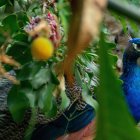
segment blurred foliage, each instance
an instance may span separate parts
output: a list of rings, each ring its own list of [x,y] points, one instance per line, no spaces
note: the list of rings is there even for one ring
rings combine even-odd
[[[127,0],[129,3],[134,5],[138,7],[140,6],[140,1],[138,0]]]
[[[62,99],[62,103],[59,108],[56,103],[56,99],[53,95],[53,93],[57,87],[59,83],[57,76],[54,72],[54,66],[63,60],[66,49],[66,44],[68,28],[70,17],[71,15],[69,2],[60,0],[58,4],[58,13],[60,22],[64,29],[63,31],[63,37],[60,46],[56,51],[54,55],[50,60],[38,62],[33,60],[30,51],[30,44],[32,40],[24,30],[24,28],[27,24],[29,20],[32,16],[38,16],[45,13],[41,12],[42,6],[42,2],[36,2],[28,4],[21,5],[22,2],[24,3],[26,1],[15,1],[15,3],[18,3],[18,6],[15,9],[14,13],[6,16],[1,20],[1,32],[0,36],[1,44],[7,42],[7,46],[6,53],[11,56],[17,61],[21,64],[21,69],[15,70],[17,79],[20,80],[20,85],[14,85],[10,91],[8,95],[8,106],[13,117],[15,121],[19,122],[23,120],[24,115],[25,111],[29,108],[40,108],[46,115],[46,117],[53,117],[57,114],[57,109],[65,109],[68,105],[68,100],[63,90],[61,95]],[[97,56],[94,51],[94,50],[91,46],[88,50],[83,53],[83,55],[78,57],[75,66],[75,73],[78,72],[82,81],[87,81],[83,83],[89,83],[88,90],[90,90],[96,85],[97,81],[95,74],[93,73],[93,69],[97,73],[97,69],[96,65],[93,61]],[[56,14],[56,10],[50,6],[49,6],[47,11],[50,11]],[[14,68],[6,65],[5,66],[7,70],[13,69]],[[10,3],[6,2],[1,4],[1,6],[5,6]],[[23,11],[17,11],[19,5]],[[93,102],[91,98],[90,102],[94,107]],[[13,6],[15,5],[10,5]]]
[[[62,102],[60,106],[57,105],[55,95],[54,97],[53,93],[60,83],[54,70],[55,65],[63,61],[67,47],[66,41],[69,28],[69,23],[72,15],[70,6],[67,0],[59,0],[53,8],[51,5],[47,7],[46,13],[43,12],[42,7],[43,9],[42,1],[34,0],[0,0],[0,47],[6,42],[7,45],[6,54],[11,56],[17,61],[21,64],[21,69],[15,70],[17,79],[20,80],[20,85],[14,85],[10,91],[8,95],[8,106],[13,117],[16,122],[22,122],[24,114],[27,109],[31,108],[32,112],[32,115],[29,128],[26,133],[30,133],[31,129],[34,125],[35,114],[36,114],[38,107],[45,114],[47,118],[52,118],[57,114],[57,110],[64,110],[68,106],[69,100],[66,95],[65,91],[61,91]],[[104,36],[107,36],[107,34],[102,34],[100,39],[98,39],[90,44],[89,48],[86,49],[81,55],[77,56],[74,66],[74,70],[75,76],[78,82],[83,88],[83,96],[85,101],[97,109],[97,102],[93,98],[93,94],[96,90],[95,89],[100,83],[98,95],[97,96],[99,101],[100,107],[98,113],[98,125],[97,136],[96,140],[101,140],[105,138],[108,140],[118,140],[122,139],[131,140],[131,139],[135,140],[140,136],[134,128],[134,124],[126,108],[122,94],[120,83],[117,78],[114,74],[115,67],[117,59],[116,56],[110,55],[112,51],[106,52],[110,49],[115,48],[115,44],[107,40]],[[41,16],[47,13],[49,11],[56,14],[60,23],[60,27],[62,34],[62,38],[61,43],[59,47],[55,52],[54,56],[47,61],[43,61],[39,62],[33,60],[30,51],[30,46],[32,39],[24,30],[31,17]],[[137,33],[139,25],[123,16],[112,13],[117,20],[121,22],[122,28],[126,29],[124,28],[129,24],[136,34]],[[128,0],[129,2],[134,4],[138,6],[140,0]],[[7,71],[14,68],[7,65],[4,65]],[[10,7],[10,15],[6,9]],[[100,68],[100,74],[98,73]]]
[[[112,68],[112,63],[110,55],[107,55],[108,52],[111,44],[106,41],[106,34],[102,31],[100,38],[99,44],[100,48],[99,53],[100,74],[99,75],[100,79],[100,83],[97,96],[98,98],[99,105],[98,116],[97,129],[97,133],[96,140],[129,140],[138,140],[140,136],[140,134],[136,127],[134,122],[128,111],[128,107],[124,101],[125,100],[123,94],[121,87],[121,82],[117,77]]]
[[[140,24],[137,22],[125,16],[120,13],[120,15],[118,12],[110,11],[109,12],[116,20],[116,22],[120,22],[121,26],[122,26],[122,30],[126,33],[128,33],[127,28],[127,27],[129,28],[129,32],[130,32],[135,36],[139,36],[140,34],[139,28]],[[119,0],[119,4],[120,2],[123,7],[123,4],[125,8],[125,6],[129,8],[130,6],[130,9],[132,5],[133,9],[130,10],[134,11],[136,6],[137,9],[140,5],[140,1],[138,0],[125,0],[121,1]]]

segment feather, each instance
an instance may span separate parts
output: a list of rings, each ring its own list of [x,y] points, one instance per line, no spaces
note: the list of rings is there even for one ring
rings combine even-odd
[[[130,111],[132,114],[136,122],[140,121],[140,67],[138,63],[136,62],[138,61],[140,57],[140,53],[133,45],[133,43],[136,43],[137,46],[140,42],[140,38],[134,38],[128,41],[130,42],[129,46],[126,49],[123,56],[123,73],[121,77],[121,78],[123,81],[123,85],[122,85],[126,100],[126,101],[128,104]]]
[[[129,42],[137,44],[140,44],[140,38],[132,38],[134,39],[130,39]]]

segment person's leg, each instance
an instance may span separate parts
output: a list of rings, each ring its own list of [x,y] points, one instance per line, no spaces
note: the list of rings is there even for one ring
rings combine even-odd
[[[96,131],[95,128],[95,118],[92,122],[82,129],[76,132],[68,134],[69,135],[65,135],[58,138],[55,140],[76,140],[74,139],[79,140],[93,140],[93,139],[95,136]]]

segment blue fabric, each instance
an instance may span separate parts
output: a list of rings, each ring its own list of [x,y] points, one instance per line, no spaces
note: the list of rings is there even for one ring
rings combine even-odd
[[[93,119],[95,115],[94,109],[89,105],[86,106],[85,110],[81,111],[75,110],[75,105],[73,105],[70,109],[65,111],[64,114],[66,115],[61,115],[58,119],[46,125],[42,125],[38,126],[36,130],[34,132],[32,138],[32,140],[54,140],[58,137],[64,135],[66,133],[70,133],[75,132],[83,128],[89,124]],[[65,118],[69,118],[69,122],[67,119]]]
[[[134,39],[130,39],[129,42],[137,44],[140,44],[140,38],[132,38]]]

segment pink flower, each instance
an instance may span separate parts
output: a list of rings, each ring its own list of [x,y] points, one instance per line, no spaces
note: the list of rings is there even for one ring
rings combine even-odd
[[[29,23],[25,26],[24,30],[27,32],[33,31],[40,22],[41,20],[45,20],[48,24],[49,30],[50,28],[49,37],[50,39],[54,45],[55,48],[56,46],[56,49],[59,45],[61,37],[60,32],[60,28],[58,24],[56,16],[53,14],[52,14],[49,12],[48,14],[42,17],[37,16],[35,17],[31,17],[31,19]],[[39,35],[37,34],[35,34],[35,37]]]

